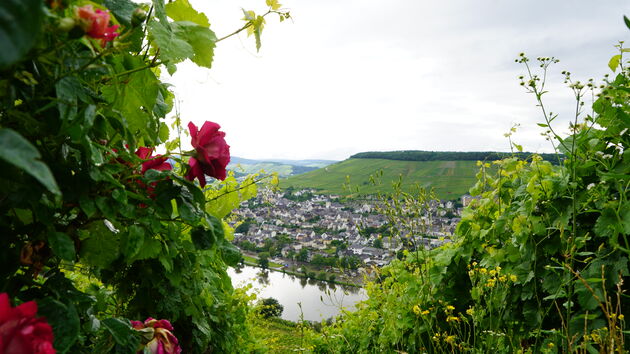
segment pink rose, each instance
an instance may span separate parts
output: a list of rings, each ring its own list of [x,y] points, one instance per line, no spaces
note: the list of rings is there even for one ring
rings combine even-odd
[[[79,19],[81,26],[88,35],[94,38],[101,39],[101,45],[104,46],[107,42],[112,40],[119,35],[116,31],[119,25],[109,26],[110,18],[109,11],[103,11],[99,9],[94,10],[91,4],[76,9],[76,14]]]
[[[189,162],[190,168],[186,178],[191,181],[197,178],[201,186],[204,187],[206,183],[204,175],[210,176],[223,181],[226,177],[226,167],[230,161],[230,154],[229,147],[224,138],[226,133],[219,131],[220,127],[217,123],[206,121],[200,131],[191,121],[188,125],[191,137],[191,143],[196,152],[196,156],[190,158]]]
[[[131,321],[132,328],[139,331],[146,332],[142,330],[150,328],[153,329],[153,337],[146,343],[146,347],[151,353],[158,354],[178,354],[182,351],[177,339],[172,333],[174,329],[168,320],[156,320],[150,317],[143,322],[137,321]],[[142,354],[142,351],[137,352]]]
[[[0,353],[24,353],[47,354],[54,354],[52,327],[41,317],[36,319],[37,305],[34,301],[24,303],[14,308],[11,307],[8,296],[5,292],[0,295]]]

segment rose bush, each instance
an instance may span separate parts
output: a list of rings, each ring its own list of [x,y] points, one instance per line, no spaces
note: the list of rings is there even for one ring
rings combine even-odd
[[[33,301],[26,302],[14,308],[11,307],[8,295],[5,292],[0,295],[0,353],[18,353],[53,354],[56,352],[53,346],[53,333],[51,327],[43,317],[36,318],[37,310],[37,304]]]
[[[242,201],[254,196],[259,178],[252,177],[240,183],[225,173],[230,151],[215,123],[206,123],[194,141],[195,154],[181,153],[180,119],[172,114],[175,98],[170,85],[160,78],[177,71],[177,64],[188,60],[201,67],[211,68],[217,38],[206,15],[195,10],[187,0],[155,0],[142,3],[127,0],[1,0],[0,13],[11,19],[11,26],[0,26],[0,170],[0,288],[24,307],[34,317],[33,299],[45,321],[32,317],[2,324],[2,346],[22,344],[27,338],[45,351],[50,327],[54,330],[54,349],[61,353],[134,353],[140,345],[141,335],[130,326],[128,318],[169,318],[178,330],[178,345],[188,353],[237,352],[245,337],[246,300],[234,291],[225,268],[241,259],[237,248],[231,244],[232,230],[222,219]],[[200,184],[205,185],[205,174],[226,180],[223,184],[202,190],[188,179],[190,155],[201,173]],[[175,348],[166,327],[158,327],[155,348]],[[244,28],[258,26],[258,38],[263,17],[247,20]],[[22,312],[3,312],[2,316],[11,319]],[[164,155],[151,156],[157,147]]]
[[[189,180],[198,179],[202,188],[206,185],[205,175],[221,180],[225,180],[226,176],[226,168],[230,161],[230,154],[229,147],[224,138],[226,133],[219,131],[220,127],[217,123],[206,121],[200,131],[194,123],[190,122],[188,126],[191,137],[191,143],[197,154],[189,159],[189,163],[190,169],[186,177]]]

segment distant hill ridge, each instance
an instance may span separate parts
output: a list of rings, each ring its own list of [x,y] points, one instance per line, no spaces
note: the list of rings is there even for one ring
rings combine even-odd
[[[455,199],[466,193],[476,182],[476,175],[479,170],[476,161],[492,161],[513,156],[523,159],[530,158],[534,153],[472,152],[415,151],[364,152],[353,155],[349,159],[314,170],[281,180],[281,187],[308,188],[313,188],[324,194],[339,194],[344,195],[357,194],[354,188],[348,189],[343,187],[349,176],[350,184],[359,188],[358,194],[374,194],[380,192],[392,192],[392,182],[403,179],[402,186],[404,190],[411,191],[416,184],[426,188],[432,188],[439,199]],[[375,186],[371,181],[371,176],[382,170],[381,184]],[[554,163],[558,163],[558,157],[554,154],[538,154],[544,159]]]
[[[285,160],[275,159],[255,160],[232,156],[231,161],[227,168],[233,171],[237,177],[249,175],[250,174],[257,173],[262,170],[269,173],[277,173],[281,177],[286,177],[311,171],[328,165],[337,161],[325,160]]]
[[[485,151],[487,152],[464,152],[442,151],[403,150],[401,151],[393,151],[381,152],[377,151],[371,152],[362,152],[351,156],[350,158],[363,159],[380,159],[406,161],[492,161],[499,160],[510,157],[516,157],[520,159],[528,159],[535,153],[525,152],[519,152],[513,153]],[[555,154],[546,153],[536,154],[540,156],[545,160],[554,163],[558,163],[558,156]],[[561,160],[564,157],[560,156]]]

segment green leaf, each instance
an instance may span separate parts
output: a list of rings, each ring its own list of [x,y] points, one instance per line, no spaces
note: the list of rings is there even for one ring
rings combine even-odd
[[[232,244],[228,242],[223,242],[220,248],[221,253],[223,259],[228,266],[234,266],[241,260],[242,256],[241,252]]]
[[[18,219],[25,225],[30,225],[33,221],[33,214],[31,210],[25,209],[14,208],[13,210]]]
[[[610,60],[608,64],[609,67],[614,73],[619,65],[621,58],[621,54],[617,54],[619,55],[614,55]]]
[[[60,80],[55,84],[55,88],[58,100],[57,104],[60,117],[65,124],[67,121],[71,121],[75,119],[77,114],[77,94],[83,90],[83,87],[77,78],[73,76],[69,76]]]
[[[63,303],[48,297],[43,299],[37,300],[38,308],[38,316],[44,316],[53,329],[54,338],[53,347],[60,353],[66,353],[74,344],[79,339],[80,323],[78,314],[75,307],[71,304],[68,306]]]
[[[195,63],[200,66],[208,68],[211,68],[214,53],[215,43],[217,39],[213,31],[207,28],[199,26],[190,22],[184,22],[176,22],[172,24],[175,34],[190,45],[193,51],[193,55],[188,57]]]
[[[200,250],[206,250],[211,248],[217,241],[217,237],[214,227],[207,228],[201,227],[197,227],[191,231],[191,238],[196,248]]]
[[[520,152],[523,152],[523,148],[522,145],[521,145],[514,143],[513,142],[513,146]]]
[[[161,124],[160,122],[159,133],[159,138],[161,142],[165,142],[168,140],[169,134],[169,130],[168,125],[162,122]]]
[[[79,204],[81,208],[88,218],[89,218],[95,214],[97,210],[96,207],[94,200],[89,198],[87,195],[83,194],[82,193],[79,200]]]
[[[208,19],[205,14],[197,12],[187,0],[177,0],[172,2],[171,2],[165,6],[166,10],[166,14],[175,21],[188,21],[193,22],[197,24],[206,28],[210,26]]]
[[[153,0],[152,2],[154,9],[155,17],[157,17],[162,24],[168,25],[168,21],[166,15],[164,0]]]
[[[127,320],[116,318],[108,318],[101,321],[101,323],[108,331],[112,336],[116,343],[129,350],[130,354],[136,351],[139,344],[140,340],[136,331],[132,329],[129,321]]]
[[[21,59],[33,46],[42,29],[43,9],[43,2],[40,0],[2,0],[0,3],[0,49],[0,68],[6,67],[15,63]]]
[[[159,89],[159,81],[153,72],[149,69],[145,69],[129,74],[124,82],[113,82],[109,85],[102,87],[101,91],[103,98],[111,104],[112,108],[120,113],[120,118],[129,128],[132,134],[144,134],[149,140],[154,141],[157,139],[157,135],[159,120],[152,114],[155,104],[156,106]],[[144,65],[140,58],[127,58],[126,62],[131,64],[121,70],[131,70],[140,68]]]
[[[113,199],[124,205],[125,205],[128,203],[127,194],[125,190],[121,189],[115,189],[114,191],[113,189],[112,195]]]
[[[193,57],[195,53],[192,47],[188,42],[181,38],[169,27],[160,22],[152,21],[149,24],[149,32],[153,39],[155,44],[159,47],[160,51],[159,55],[162,60],[176,63],[184,60],[184,59]]]
[[[73,240],[65,233],[58,232],[54,232],[48,235],[48,240],[49,244],[54,254],[65,260],[70,261],[75,261],[76,254]]]
[[[281,8],[281,4],[278,3],[278,0],[266,0],[266,4],[273,10],[279,10],[277,9]]]
[[[41,156],[38,150],[26,139],[16,132],[8,128],[0,129],[0,159],[16,166],[39,181],[43,185],[51,192],[60,196],[61,192],[50,170],[47,165],[40,161]]]
[[[630,29],[630,19],[624,15],[623,18],[624,16],[624,21],[627,27]]]
[[[123,26],[127,27],[131,27],[131,21],[132,15],[134,11],[138,6],[138,5],[129,0],[105,0],[104,5],[113,13],[116,18]]]
[[[265,22],[264,17],[263,17],[259,15],[253,23],[253,33],[255,37],[257,51],[259,51],[261,47],[261,37],[262,31],[264,27]]]
[[[79,231],[79,236],[81,240],[80,257],[85,264],[96,267],[105,268],[118,257],[119,251],[119,239],[118,235],[109,230],[102,221],[97,221],[92,223],[85,229]]]
[[[127,237],[124,243],[123,248],[123,253],[128,260],[132,260],[140,251],[144,243],[144,229],[138,225],[131,225],[128,230]]]

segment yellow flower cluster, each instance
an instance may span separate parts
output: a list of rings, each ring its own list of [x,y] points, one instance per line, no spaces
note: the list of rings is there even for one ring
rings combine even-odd
[[[502,268],[498,266],[494,268],[477,267],[477,262],[474,262],[468,265],[469,270],[468,273],[471,278],[478,274],[484,278],[489,277],[486,281],[484,285],[489,288],[493,288],[497,283],[506,283],[508,280],[512,282],[516,282],[517,278],[514,274],[501,274]]]
[[[449,316],[451,315],[447,316],[446,321],[449,322],[460,322],[460,318],[456,316]]]
[[[414,305],[412,309],[413,312],[418,316],[420,315],[425,316],[429,314],[431,312],[428,310],[422,310],[418,305]]]

